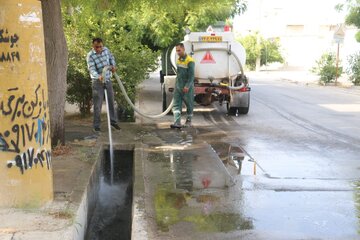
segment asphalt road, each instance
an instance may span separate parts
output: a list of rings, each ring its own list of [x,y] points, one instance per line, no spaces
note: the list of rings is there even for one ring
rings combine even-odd
[[[239,149],[243,157],[243,161],[237,161],[242,167],[236,166],[240,174],[232,174],[237,184],[231,188],[229,199],[234,199],[231,206],[252,222],[251,233],[247,235],[242,235],[242,239],[360,239],[360,180],[360,93],[340,88],[312,86],[292,83],[269,77],[264,78],[260,75],[250,76],[250,83],[252,88],[250,110],[247,115],[227,116],[225,107],[214,104],[210,107],[196,106],[194,124],[200,133],[208,131],[219,132],[224,136],[220,143],[227,143],[233,147]],[[139,99],[140,108],[148,112],[158,113],[161,109],[160,85],[155,75],[144,83]],[[219,155],[226,150],[228,145],[222,145],[212,139],[209,143]],[[155,123],[164,128],[173,121],[170,115]],[[226,239],[234,239],[240,236],[235,234],[227,234]],[[139,122],[147,123],[152,121],[139,119]],[[256,164],[256,174],[254,170],[254,160]],[[228,167],[231,172],[235,167]]]

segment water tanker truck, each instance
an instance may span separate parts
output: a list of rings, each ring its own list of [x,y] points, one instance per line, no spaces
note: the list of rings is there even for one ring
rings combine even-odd
[[[195,102],[203,106],[209,105],[216,101],[221,105],[226,104],[227,110],[230,115],[247,114],[249,110],[250,98],[250,89],[248,79],[245,75],[243,66],[245,66],[246,56],[245,50],[241,44],[235,40],[233,32],[215,32],[209,31],[207,32],[193,32],[186,35],[183,42],[186,53],[193,57],[195,61],[195,80],[194,85],[195,89],[194,98]],[[176,63],[177,57],[175,47],[171,47],[163,52],[162,61],[162,69],[160,73],[160,79],[162,86],[162,92],[163,110],[165,111],[170,103],[172,98],[176,80]]]

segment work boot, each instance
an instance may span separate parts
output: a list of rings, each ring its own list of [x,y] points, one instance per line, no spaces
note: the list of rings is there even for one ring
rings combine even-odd
[[[121,129],[118,125],[117,123],[111,123],[111,125],[113,128],[117,130],[121,130]]]
[[[191,119],[187,119],[184,126],[186,127],[190,127],[189,128],[193,126],[192,123]]]
[[[170,128],[174,129],[178,129],[182,128],[181,124],[177,122],[175,122],[175,123],[170,125]]]

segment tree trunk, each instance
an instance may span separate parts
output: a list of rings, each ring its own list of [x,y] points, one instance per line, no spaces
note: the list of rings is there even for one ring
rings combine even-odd
[[[258,72],[260,71],[261,63],[261,59],[259,55],[256,59],[256,64],[255,71]]]
[[[66,90],[66,82],[68,58],[68,51],[64,33],[62,20],[60,0],[41,0],[42,7],[45,43],[47,72],[48,91],[49,99],[50,121],[52,146],[59,144],[57,143],[65,144],[64,114]]]

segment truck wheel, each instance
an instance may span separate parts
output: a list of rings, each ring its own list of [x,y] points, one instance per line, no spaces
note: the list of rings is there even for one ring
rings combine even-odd
[[[164,84],[162,84],[162,111],[164,112],[167,108],[167,104],[166,93]]]
[[[236,107],[231,107],[230,109],[229,107],[228,114],[231,115],[236,115],[236,112],[238,108]]]
[[[230,103],[228,101],[227,106],[228,115],[235,115],[238,108],[236,107],[230,107]]]
[[[163,84],[164,82],[164,78],[165,74],[164,76],[162,69],[160,72],[160,83]]]

